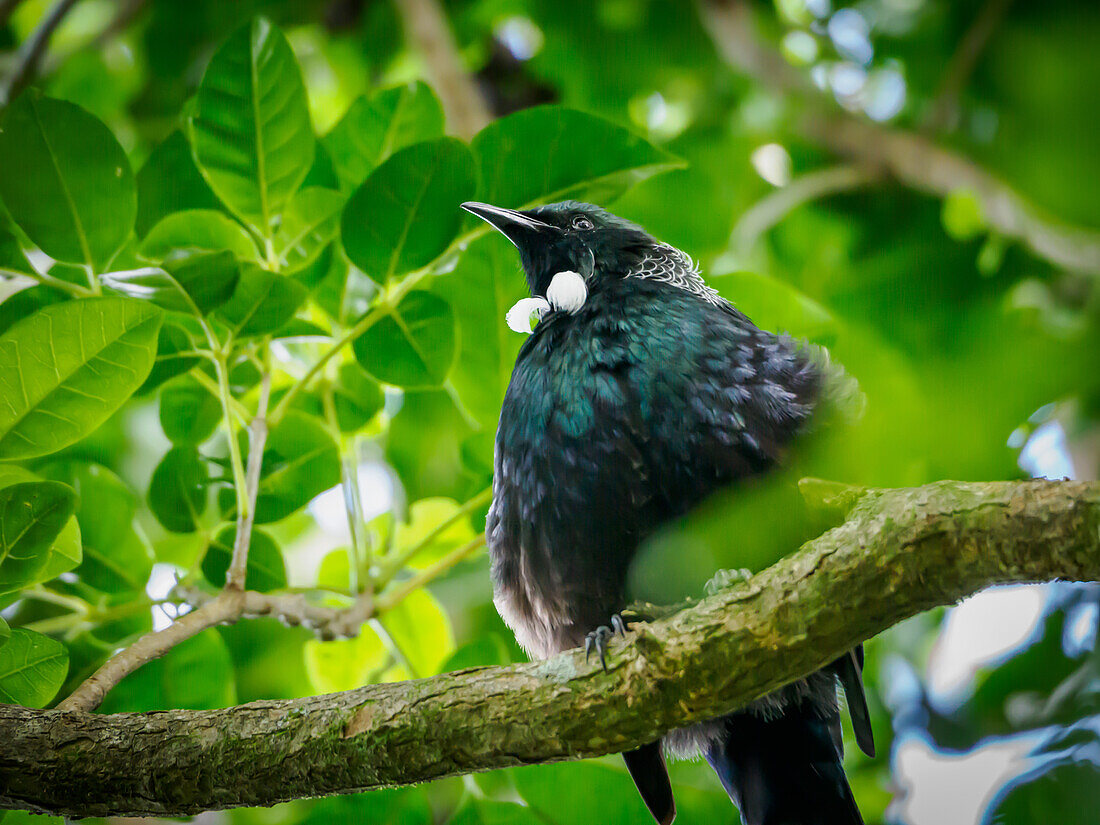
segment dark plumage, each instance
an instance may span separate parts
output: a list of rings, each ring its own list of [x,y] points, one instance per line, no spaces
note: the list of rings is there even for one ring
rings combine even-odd
[[[541,658],[579,645],[626,606],[625,584],[629,565],[640,543],[666,522],[687,512],[715,490],[765,471],[782,457],[785,447],[807,425],[822,397],[826,380],[821,360],[792,340],[762,330],[703,283],[687,255],[652,238],[640,228],[591,205],[567,202],[520,212],[467,203],[463,207],[489,222],[517,246],[533,297],[549,297],[551,304],[521,349],[502,408],[496,443],[494,497],[486,524],[497,608],[526,650]],[[853,652],[825,670],[760,700],[742,712],[667,735],[664,748],[679,753],[703,753],[749,825],[862,822],[842,770],[836,675],[842,678],[857,725],[860,747],[870,748],[870,730],[860,681],[861,652]],[[676,812],[659,743],[623,755],[645,802],[659,823],[671,822]]]

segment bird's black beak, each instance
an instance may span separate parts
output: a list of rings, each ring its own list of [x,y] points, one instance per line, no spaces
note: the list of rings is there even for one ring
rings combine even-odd
[[[500,232],[516,246],[522,249],[524,244],[529,244],[534,237],[554,233],[560,230],[523,212],[476,202],[466,202],[461,204],[461,208],[483,220]]]

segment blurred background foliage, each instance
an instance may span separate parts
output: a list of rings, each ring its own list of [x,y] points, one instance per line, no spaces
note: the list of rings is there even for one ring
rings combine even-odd
[[[719,11],[669,0],[456,0],[442,4],[462,61],[494,118],[549,103],[600,116],[646,140],[633,144],[594,121],[552,120],[579,190],[696,257],[710,282],[760,324],[823,344],[860,384],[867,401],[860,421],[809,449],[783,478],[718,501],[651,543],[632,577],[640,596],[666,601],[696,591],[717,567],[762,567],[822,528],[792,485],[800,474],[878,486],[1038,476],[1096,478],[1100,465],[1100,190],[1095,115],[1100,99],[1100,6],[1075,0],[802,0],[717,4]],[[271,517],[253,544],[248,587],[277,593],[328,590],[339,606],[370,571],[348,546],[370,547],[390,562],[381,579],[411,591],[355,639],[329,641],[265,618],[208,630],[126,679],[108,698],[104,711],[218,707],[261,698],[294,697],[523,657],[492,608],[486,558],[477,550],[416,579],[475,540],[482,526],[496,412],[520,338],[504,327],[503,313],[524,291],[513,249],[485,235],[432,265],[416,309],[429,322],[451,312],[457,335],[436,340],[441,362],[370,366],[371,347],[359,344],[331,380],[339,457],[306,470],[307,509],[274,490]],[[199,84],[213,53],[258,13],[283,30],[303,74],[311,124],[320,139],[304,185],[324,190],[309,206],[327,243],[343,210],[344,240],[280,262],[311,295],[298,320],[333,335],[361,319],[389,279],[369,266],[381,254],[345,224],[358,196],[367,222],[386,223],[368,175],[396,148],[429,139],[440,153],[446,124],[429,56],[406,36],[403,0],[88,0],[0,2],[0,92],[13,99],[24,84],[83,107],[111,129],[136,172],[137,222],[122,256],[173,248],[164,217],[225,208],[198,173],[183,126],[205,110]],[[880,757],[870,760],[849,745],[847,769],[867,823],[1096,823],[1100,803],[1100,661],[1096,641],[1100,588],[1072,584],[999,589],[904,623],[868,643],[866,671]],[[178,529],[162,516],[187,490],[145,496],[171,443],[183,446],[161,477],[188,473],[185,451],[213,434],[220,412],[201,375],[178,377],[182,344],[162,332],[156,382],[178,375],[157,395],[140,395],[101,428],[33,471],[78,489],[84,560],[76,575],[4,603],[6,624],[47,634],[69,650],[63,697],[115,647],[173,616],[176,579],[221,584],[233,536]],[[641,823],[649,820],[617,758],[497,772],[405,789],[202,816],[203,820],[290,825],[350,820],[378,823]],[[551,191],[544,119],[476,137],[484,198],[512,207]],[[0,329],[60,297],[20,276],[19,257],[33,246],[5,216],[0,224]],[[738,821],[707,769],[687,762],[673,769],[682,824]],[[302,327],[286,348],[289,374],[323,351]],[[61,21],[24,76],[37,34],[60,6]],[[221,250],[249,235],[206,218]],[[231,379],[242,398],[257,381],[246,358]],[[1009,204],[972,173],[984,169],[1014,192]],[[323,400],[302,393],[296,414],[308,423]],[[287,455],[302,451],[309,423],[287,433]],[[358,495],[361,518],[349,532],[344,499]],[[65,263],[50,263],[49,275],[72,282]],[[339,488],[336,461],[359,482]],[[613,174],[593,184],[603,152]],[[398,276],[432,260],[402,260]]]

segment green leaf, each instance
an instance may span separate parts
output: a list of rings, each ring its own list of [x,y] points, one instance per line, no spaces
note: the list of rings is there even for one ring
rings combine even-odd
[[[747,271],[739,271],[710,277],[708,281],[723,295],[763,328],[779,332],[786,332],[801,338],[828,343],[834,340],[839,331],[839,322],[826,308],[802,292],[778,279]]]
[[[49,581],[79,565],[82,559],[81,534],[75,513],[65,524],[48,550],[48,557],[44,567],[37,577],[40,582]],[[10,464],[0,464],[0,489],[16,484],[41,481],[40,477],[18,465]]]
[[[394,152],[412,144],[444,136],[444,120],[442,107],[432,91],[425,83],[418,81],[413,83],[386,89],[356,99],[343,117],[323,139],[342,188],[349,189],[359,185],[373,169]]]
[[[134,521],[137,511],[137,499],[127,486],[107,468],[93,464],[62,464],[54,463],[41,470],[43,475],[70,485],[76,492],[79,503],[77,513],[83,547],[83,560],[76,572],[82,582],[98,590],[108,593],[142,592],[152,570],[152,556],[142,537],[135,528]]]
[[[341,232],[344,248],[352,262],[379,283],[428,264],[446,250],[459,231],[462,219],[458,204],[474,197],[476,172],[473,158],[465,144],[450,137],[417,144],[397,152],[376,169],[350,197],[342,217]]]
[[[512,775],[519,793],[531,808],[549,818],[558,825],[588,825],[595,822],[617,825],[645,822],[649,815],[628,774],[624,771],[594,762],[568,762],[513,770]],[[562,788],[585,788],[585,794],[562,794]]]
[[[251,238],[243,227],[220,211],[209,209],[192,209],[169,214],[153,227],[143,241],[138,251],[141,256],[159,262],[178,250],[229,251],[242,260],[256,260],[257,250]]]
[[[147,393],[174,377],[187,372],[204,360],[200,356],[191,354],[195,349],[194,341],[180,319],[176,317],[174,321],[163,324],[158,336],[155,362],[150,373],[137,392]],[[199,330],[194,331],[201,334]]]
[[[49,454],[79,440],[97,428],[140,386],[152,368],[162,312],[144,303],[118,298],[96,298],[50,305],[10,328],[0,339],[0,459],[23,459]]]
[[[5,332],[18,321],[31,315],[44,307],[69,300],[71,296],[62,290],[47,285],[36,285],[19,291],[0,302],[0,335]]]
[[[401,549],[409,548],[425,539],[447,520],[455,516],[460,506],[453,500],[441,497],[420,499],[409,506],[408,523],[398,523],[395,545]],[[414,569],[423,569],[438,560],[448,552],[473,539],[475,535],[468,516],[457,520],[436,536],[411,559],[408,566]]]
[[[305,505],[318,494],[340,482],[339,456],[337,446],[321,423],[309,415],[292,410],[273,428],[265,445],[256,508],[256,523],[268,523],[284,518]],[[225,489],[222,493],[223,509],[232,503],[232,491]]]
[[[407,659],[415,672],[410,673],[402,665],[386,674],[392,679],[415,678],[433,675],[440,672],[443,665],[455,650],[455,643],[450,621],[442,607],[429,590],[421,589],[412,592],[396,606],[381,617],[380,622],[393,641]]]
[[[63,683],[68,671],[68,653],[64,645],[47,636],[22,628],[13,628],[6,644],[0,647],[0,702],[40,708],[52,700]]]
[[[183,709],[201,710],[225,707],[235,704],[237,700],[236,682],[232,659],[227,646],[218,630],[210,628],[176,646],[163,657],[149,662],[125,678],[108,694],[101,709],[105,713]]]
[[[231,298],[219,311],[219,315],[233,330],[237,338],[274,332],[289,321],[308,294],[304,286],[291,278],[268,271],[247,263],[242,269],[240,279]]]
[[[527,806],[516,803],[469,797],[451,820],[448,821],[448,825],[546,825],[548,820]]]
[[[177,129],[155,148],[137,175],[138,209],[136,227],[138,235],[143,236],[162,219],[174,213],[189,210],[217,209],[220,205],[216,197],[198,170],[188,142],[182,131]]]
[[[391,309],[354,341],[353,348],[357,360],[366,371],[382,382],[406,388],[420,388],[438,386],[444,382],[454,359],[456,344],[455,320],[450,305],[436,295],[423,291],[412,291],[395,308]]]
[[[137,269],[107,273],[100,277],[103,285],[114,291],[133,299],[147,301],[168,311],[185,312],[193,311],[192,303],[180,284],[166,271],[158,267],[144,267]]]
[[[250,538],[246,570],[246,589],[265,592],[281,589],[287,586],[286,570],[282,554],[275,540],[268,533],[254,528]],[[223,528],[208,547],[202,560],[201,567],[204,576],[213,586],[220,587],[225,585],[236,535],[236,528],[231,525]]]
[[[381,670],[387,663],[389,658],[385,647],[369,625],[363,625],[358,636],[353,638],[328,641],[310,639],[302,646],[306,671],[313,687],[319,693],[329,693],[352,689],[375,682]]]
[[[0,490],[0,593],[13,592],[38,581],[49,559],[51,547],[75,511],[76,504],[73,490],[61,483],[49,481],[33,481],[13,484]]]
[[[452,380],[463,404],[476,420],[490,430],[494,430],[519,349],[526,337],[513,332],[505,322],[505,315],[518,299],[528,296],[526,281],[517,266],[514,248],[495,237],[487,236],[476,241],[460,257],[455,271],[447,276],[435,279],[432,290],[446,299],[453,308],[459,331],[459,351],[452,374]]]
[[[485,486],[482,479],[472,482],[463,465],[460,451],[462,442],[472,434],[471,424],[459,412],[450,394],[444,390],[405,391],[400,409],[390,422],[386,445],[386,460],[396,469],[409,500],[415,500],[431,496],[445,496],[462,500]]]
[[[163,262],[163,267],[187,294],[201,313],[205,315],[229,301],[236,291],[241,275],[241,268],[233,253],[228,250],[207,252],[193,252],[171,257]]]
[[[236,690],[231,657],[224,641],[215,629],[209,629],[176,647],[164,659],[163,682],[166,708],[199,709],[227,707],[236,704]]]
[[[333,387],[333,401],[338,428],[344,433],[352,433],[363,427],[383,408],[385,399],[382,387],[354,363],[343,363],[339,368],[337,381]]]
[[[190,533],[197,529],[206,505],[209,476],[206,465],[193,447],[178,446],[169,449],[155,469],[149,483],[148,502],[154,516],[169,532]]]
[[[318,187],[310,187],[297,192],[289,202],[274,240],[274,249],[281,268],[288,273],[296,272],[312,263],[335,236],[339,226],[340,212],[345,200],[338,192]]]
[[[191,139],[196,162],[207,181],[226,206],[264,237],[271,237],[282,210],[308,173],[314,157],[315,142],[301,73],[294,55],[283,34],[266,18],[257,18],[231,35],[212,57],[195,96],[195,114],[190,118]]]
[[[198,445],[207,440],[215,431],[221,419],[222,413],[219,399],[205,387],[192,378],[184,376],[171,382],[164,387],[159,396],[159,418],[164,434],[176,445]]]
[[[4,618],[0,615],[0,646],[3,646],[7,642],[11,635],[11,631],[9,626]]]
[[[657,173],[682,165],[678,160],[624,129],[600,117],[556,106],[541,106],[527,109],[492,122],[474,137],[471,147],[481,170],[479,199],[502,206],[516,207],[580,197],[599,202],[612,200],[634,184]]]
[[[967,189],[955,189],[945,197],[942,207],[941,219],[945,230],[950,237],[957,241],[967,241],[981,234],[987,227],[983,206],[975,193]]]
[[[41,96],[32,91],[24,94],[8,107],[0,124],[0,196],[15,221],[35,244],[54,259],[89,265],[95,271],[102,271],[122,246],[133,226],[136,212],[136,187],[127,157],[110,130],[94,116],[74,104]]]
[[[25,254],[18,231],[0,200],[0,270],[6,270],[23,273],[32,274],[36,271]]]

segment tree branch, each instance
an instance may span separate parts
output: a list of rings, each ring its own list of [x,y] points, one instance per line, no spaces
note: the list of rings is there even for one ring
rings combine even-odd
[[[394,4],[402,18],[408,44],[423,57],[429,82],[440,99],[451,131],[459,137],[469,140],[492,119],[485,100],[465,69],[452,32],[443,10],[437,0],[400,0]]]
[[[807,80],[755,34],[750,10],[744,0],[700,0],[701,17],[714,42],[718,53],[733,68],[776,90],[805,97],[811,111],[794,126],[808,139],[879,172],[887,172],[904,185],[942,197],[960,189],[972,191],[981,204],[987,225],[1003,235],[1021,241],[1035,254],[1064,269],[1100,276],[1100,232],[1067,224],[1049,216],[1001,180],[962,155],[939,146],[924,136],[875,124],[830,106]]]
[[[51,38],[53,34],[78,0],[58,0],[38,27],[22,46],[18,52],[14,69],[8,78],[0,86],[0,106],[5,105],[15,98],[35,77]]]
[[[1031,481],[976,483],[942,482],[912,489],[848,491],[847,520],[746,583],[721,592],[664,621],[637,627],[626,643],[614,645],[608,674],[575,650],[540,663],[472,669],[409,682],[374,685],[347,692],[297,700],[257,702],[223,710],[101,715],[0,706],[0,806],[73,816],[173,815],[419,782],[443,776],[515,765],[594,756],[633,748],[675,728],[728,712],[824,665],[855,644],[921,611],[956,601],[992,583],[1100,579],[1100,483]]]

